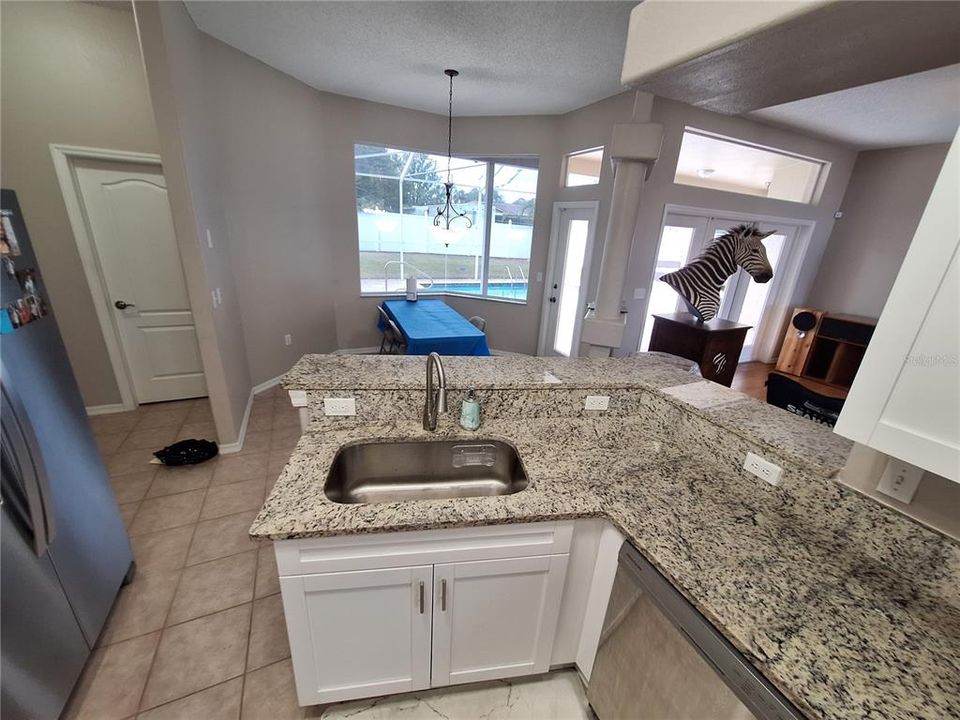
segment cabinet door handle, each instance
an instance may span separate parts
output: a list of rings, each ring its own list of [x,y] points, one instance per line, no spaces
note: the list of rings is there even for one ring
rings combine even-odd
[[[424,582],[420,580],[418,589],[419,595],[419,612],[421,615],[424,614]]]
[[[446,580],[442,578],[441,583],[441,598],[440,596],[441,604],[441,611],[444,612],[446,611]]]

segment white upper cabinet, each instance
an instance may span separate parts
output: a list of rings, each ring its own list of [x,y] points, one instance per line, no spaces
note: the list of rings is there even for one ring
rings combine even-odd
[[[954,481],[960,482],[960,271],[960,143],[957,134],[952,145],[894,285],[835,429],[838,434]]]

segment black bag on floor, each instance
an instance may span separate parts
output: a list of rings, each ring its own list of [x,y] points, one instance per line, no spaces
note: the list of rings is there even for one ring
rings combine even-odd
[[[208,440],[186,439],[175,443],[153,453],[164,465],[176,466],[200,463],[216,456],[219,452],[217,443]]]

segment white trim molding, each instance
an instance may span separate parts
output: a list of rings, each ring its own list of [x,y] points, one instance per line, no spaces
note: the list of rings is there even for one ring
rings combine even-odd
[[[85,408],[87,416],[92,416],[110,414],[127,411],[131,408],[126,407],[121,403],[116,403],[93,406],[88,406]]]
[[[238,439],[236,442],[219,444],[219,454],[231,454],[239,452],[242,450],[249,419],[255,395],[259,394],[271,389],[276,386],[282,381],[283,375],[281,375],[270,379],[251,388],[238,435]]]
[[[98,260],[92,235],[86,221],[73,164],[76,160],[89,159],[154,165],[161,166],[160,156],[156,154],[76,146],[51,143],[49,147],[86,281],[92,296],[97,317],[115,379],[122,399],[117,410],[115,405],[98,406],[88,409],[88,414],[96,414],[132,410],[137,407],[132,378],[124,356],[108,295],[102,269]],[[112,408],[105,411],[99,408]]]

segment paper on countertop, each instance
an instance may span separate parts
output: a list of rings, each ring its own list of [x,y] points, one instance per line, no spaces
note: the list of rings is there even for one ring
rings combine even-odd
[[[546,370],[544,373],[543,382],[550,384],[562,384],[563,382],[562,380],[550,372]]]

